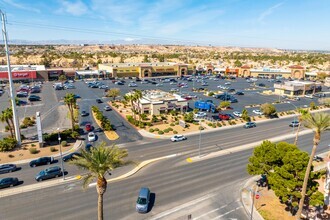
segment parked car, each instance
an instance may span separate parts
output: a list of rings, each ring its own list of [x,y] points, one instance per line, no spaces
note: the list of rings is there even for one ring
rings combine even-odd
[[[0,165],[0,174],[5,173],[13,172],[17,170],[17,168],[15,164],[2,164],[4,165]]]
[[[96,102],[98,103],[102,103],[104,102],[100,99],[96,99]]]
[[[225,85],[231,85],[231,82],[226,82]]]
[[[83,110],[81,113],[81,116],[84,117],[89,115],[89,113]]]
[[[252,111],[254,113],[258,115],[263,115],[263,114],[260,110],[256,109]]]
[[[205,112],[196,112],[198,113],[194,114],[195,118],[204,117],[207,115]]]
[[[247,128],[251,128],[256,127],[256,123],[254,122],[248,122],[242,127]]]
[[[161,83],[156,83],[157,88],[158,87],[162,87],[164,85]]]
[[[231,96],[230,103],[237,103],[238,101],[236,98],[232,97]]]
[[[107,111],[111,111],[112,110],[110,106],[109,107],[108,105],[104,107],[104,110]]]
[[[90,152],[93,147],[93,145],[89,143],[85,145],[85,150],[88,152]]]
[[[29,165],[31,166],[29,167],[34,167],[42,165],[50,164],[54,162],[54,158],[52,157],[42,157],[40,158],[39,158],[35,160],[30,161]]]
[[[306,94],[305,97],[308,98],[313,99],[313,96],[310,94]]]
[[[71,153],[63,157],[63,161],[65,162],[75,159],[77,159],[75,158],[81,156],[81,153],[76,152],[72,152],[74,153]]]
[[[96,140],[96,136],[95,136],[94,132],[89,132],[88,135],[88,141],[90,142],[94,142]]]
[[[74,94],[74,98],[77,99],[82,97],[76,94]]]
[[[240,91],[238,91],[234,94],[239,95],[244,95],[244,92]]]
[[[39,88],[32,88],[30,92],[31,93],[40,93],[41,91],[41,89]]]
[[[293,121],[288,125],[291,127],[298,127],[299,125],[299,121]]]
[[[30,95],[28,99],[30,101],[39,101],[42,99],[38,96],[34,95]]]
[[[231,117],[227,114],[219,114],[219,119],[224,120],[229,120],[230,118]]]
[[[135,83],[129,83],[128,86],[131,87],[137,87],[137,84]]]
[[[46,169],[39,172],[35,177],[36,181],[41,181],[52,178],[59,177],[63,175],[61,168],[58,166],[53,166],[55,167],[50,167]]]
[[[86,131],[89,132],[92,130],[92,125],[89,123],[88,122],[85,126]]]
[[[6,188],[11,186],[15,186],[18,185],[19,181],[18,182],[18,178],[10,177],[6,177],[8,178],[4,178],[0,179],[0,188]]]
[[[16,97],[21,98],[29,96],[28,95],[28,93],[27,92],[19,91],[21,92],[17,92]]]
[[[266,85],[262,83],[259,83],[258,86],[261,87],[265,87]]]
[[[238,112],[239,111],[235,111],[234,110],[233,115],[237,117],[242,117],[242,113]]]
[[[174,142],[182,141],[188,139],[183,135],[173,135],[175,136],[171,137],[171,141]]]

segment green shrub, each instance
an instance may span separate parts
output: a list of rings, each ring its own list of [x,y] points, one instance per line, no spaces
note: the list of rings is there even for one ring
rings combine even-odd
[[[62,148],[63,147],[67,146],[67,141],[62,141],[61,144]]]
[[[40,153],[38,152],[40,151],[35,148],[30,148],[29,151],[31,154],[35,154]]]
[[[166,129],[165,128],[164,133],[169,133],[169,131],[170,130]]]
[[[142,122],[140,123],[139,124],[139,128],[145,128],[145,124]]]
[[[146,126],[152,126],[152,123],[150,122],[146,122]]]
[[[32,148],[33,147],[37,146],[35,144],[31,144]]]
[[[19,128],[24,129],[28,127],[28,126],[23,124],[19,126],[21,127]]]
[[[209,91],[208,96],[213,96],[214,94],[214,92],[210,92]]]
[[[158,131],[159,136],[160,135],[163,135],[165,133],[162,131]]]
[[[173,131],[173,128],[170,127],[166,129],[170,130],[168,131]]]
[[[155,130],[151,128],[150,127],[149,132],[153,133],[154,131]]]
[[[214,128],[218,127],[214,124],[211,126]]]
[[[54,147],[50,147],[50,151],[52,152],[56,152],[58,150]]]
[[[15,156],[11,154],[9,154],[8,157],[10,158],[14,158]]]
[[[203,126],[199,126],[199,130],[204,130],[204,127]]]
[[[171,123],[170,126],[175,126],[175,124],[173,123]]]
[[[81,135],[76,131],[75,131],[71,133],[71,137],[74,139],[76,139]]]
[[[173,134],[177,134],[179,133],[175,130],[173,130]]]
[[[217,124],[217,127],[222,127],[221,123],[217,122],[216,126]]]
[[[212,125],[212,123],[207,123],[209,124],[207,125],[211,127]]]
[[[236,122],[234,121],[233,120],[231,125],[236,125]]]
[[[159,128],[156,128],[153,130],[158,131],[159,131]]]
[[[4,139],[0,140],[0,152],[3,152],[12,150],[16,147],[17,143],[16,139],[12,138],[2,138]]]
[[[179,125],[179,122],[177,121],[176,120],[175,125]]]

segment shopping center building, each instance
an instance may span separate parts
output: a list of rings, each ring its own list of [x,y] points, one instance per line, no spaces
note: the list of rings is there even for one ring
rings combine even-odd
[[[105,75],[109,77],[137,77],[141,78],[152,77],[180,77],[186,75],[191,75],[195,70],[195,66],[188,64],[182,64],[170,62],[158,62],[156,63],[117,63],[99,64],[98,67],[99,71],[104,72]]]
[[[145,90],[147,91],[143,91],[142,98],[137,102],[133,103],[138,111],[142,114],[143,113],[153,115],[166,114],[171,111],[174,110],[182,112],[184,112],[188,110],[188,101],[180,96],[179,95],[173,94],[160,90]]]
[[[280,95],[285,95],[293,97],[294,96],[300,96],[310,94],[314,94],[322,91],[322,83],[317,82],[303,81],[284,81],[286,82],[278,83],[274,83],[274,93]]]

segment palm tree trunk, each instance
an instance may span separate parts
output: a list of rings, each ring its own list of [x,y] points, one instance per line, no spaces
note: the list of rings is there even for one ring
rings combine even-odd
[[[298,138],[299,132],[301,126],[301,122],[299,122],[298,127],[296,133],[295,142],[294,140],[294,145],[297,145]]]
[[[103,220],[103,195],[106,191],[107,186],[107,182],[105,178],[104,177],[100,178],[100,176],[97,181],[96,190],[97,188],[98,196],[98,220]]]
[[[74,128],[75,122],[74,116],[73,105],[70,105],[69,108],[71,119],[72,128],[72,132],[74,132]]]
[[[307,188],[307,186],[310,174],[312,164],[313,160],[314,157],[316,152],[317,146],[317,142],[314,141],[314,143],[311,154],[309,160],[306,170],[306,171],[305,175],[302,189],[301,194],[302,195],[299,203],[299,207],[298,211],[296,215],[297,216],[297,220],[301,220],[300,219],[302,213],[305,197],[306,192]]]
[[[15,138],[14,137],[13,125],[11,124],[10,123],[9,119],[6,119],[6,122],[8,126],[8,128],[11,134],[11,138]]]

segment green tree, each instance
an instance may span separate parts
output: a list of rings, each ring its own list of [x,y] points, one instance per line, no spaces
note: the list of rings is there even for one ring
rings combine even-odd
[[[184,121],[186,122],[190,122],[190,123],[194,121],[194,113],[193,112],[189,112],[189,113],[184,114]]]
[[[138,104],[136,105],[140,106],[140,100],[143,96],[142,92],[139,90],[135,90],[134,95],[134,101]],[[141,118],[140,114],[143,112],[136,111],[136,112],[139,116],[139,125],[141,122]]]
[[[70,115],[72,127],[72,132],[74,132],[75,119],[74,114],[74,108],[75,108],[77,104],[76,102],[76,98],[74,94],[72,93],[66,93],[65,97],[64,98],[64,102],[68,107]]]
[[[67,80],[67,79],[66,75],[63,74],[59,76],[59,80],[62,81],[62,82]]]
[[[315,110],[316,108],[315,102],[311,102],[310,104],[310,108],[311,110]]]
[[[301,125],[303,121],[304,117],[306,117],[306,116],[309,112],[308,110],[301,108],[302,109],[298,109],[298,113],[300,113],[300,115],[298,117],[299,124],[296,132],[296,136],[295,138],[294,145],[297,145],[299,132],[301,127]]]
[[[248,115],[248,111],[244,108],[242,111],[242,119],[245,121],[250,122],[251,120],[250,116]]]
[[[269,103],[265,103],[261,105],[261,108],[260,108],[263,113],[266,117],[269,117],[275,114],[276,114],[276,109],[274,105]]]
[[[14,128],[13,115],[12,108],[8,108],[4,110],[3,110],[0,115],[0,120],[1,122],[5,122],[7,124],[8,128],[8,129],[10,132],[12,138],[14,138],[15,132],[14,133]]]
[[[135,112],[134,100],[135,102],[135,97],[134,93],[129,93],[125,94],[123,98],[124,98],[125,101],[130,102],[131,108],[132,116],[134,119],[135,122],[136,120]]]
[[[242,63],[238,60],[237,59],[234,63],[235,66],[237,67],[241,67],[242,65]]]
[[[144,57],[143,62],[146,63],[150,62],[149,59],[148,55],[144,55]]]
[[[92,148],[90,152],[83,150],[81,151],[81,155],[75,160],[70,161],[71,164],[76,165],[78,168],[89,171],[83,178],[83,188],[87,188],[90,183],[95,179],[97,179],[96,188],[98,195],[98,220],[103,220],[103,196],[107,189],[107,181],[105,176],[108,172],[113,170],[118,167],[123,166],[132,162],[128,161],[124,161],[124,158],[128,156],[127,150],[121,149],[114,145],[111,147],[105,147],[105,142],[102,142],[98,147]]]
[[[228,101],[224,101],[220,102],[218,109],[219,107],[220,109],[230,107],[231,103]]]
[[[318,145],[321,139],[321,133],[322,133],[330,128],[330,114],[326,113],[320,113],[312,114],[308,113],[304,118],[303,122],[305,127],[306,127],[313,130],[314,132],[313,142],[313,146],[306,170],[302,189],[301,194],[301,199],[299,203],[299,208],[297,214],[297,218],[299,219],[301,215],[303,207],[305,201],[305,197],[307,189],[307,185],[309,181],[310,174],[313,160]]]
[[[112,97],[114,101],[120,94],[120,89],[116,88],[113,88],[109,90],[107,94],[108,97]]]

